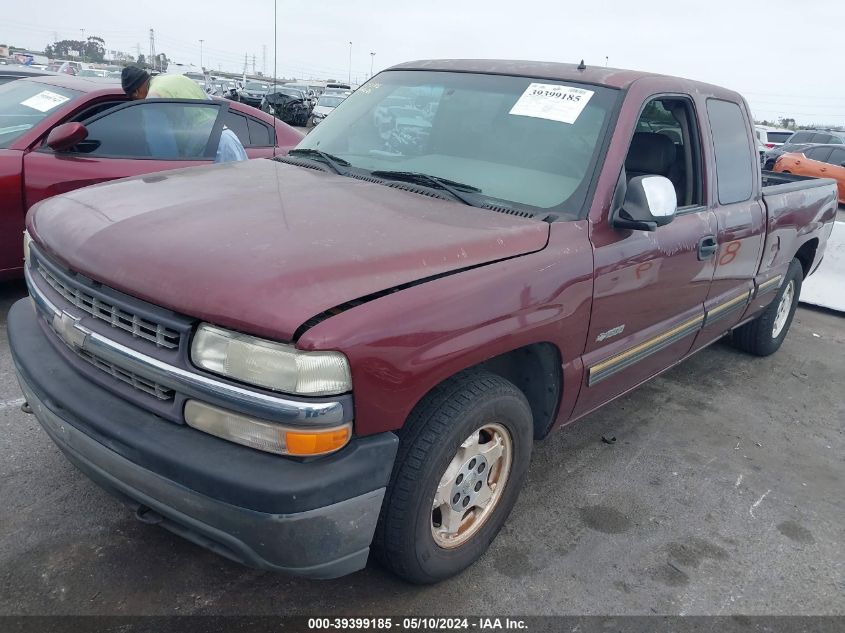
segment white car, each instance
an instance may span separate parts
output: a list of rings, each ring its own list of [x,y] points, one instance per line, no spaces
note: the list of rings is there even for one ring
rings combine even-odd
[[[761,144],[770,149],[781,145],[793,134],[793,130],[768,126],[758,125],[755,128],[756,135]]]
[[[313,109],[311,117],[311,125],[315,126],[318,124],[342,102],[346,97],[345,95],[331,94],[325,94],[319,98]]]

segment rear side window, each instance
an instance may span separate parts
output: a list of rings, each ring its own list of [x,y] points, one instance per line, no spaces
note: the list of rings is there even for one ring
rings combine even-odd
[[[266,147],[274,145],[273,133],[269,127],[262,123],[250,117],[230,111],[225,116],[225,125],[234,132],[244,147]]]
[[[241,142],[245,147],[250,145],[250,140],[247,119],[245,116],[230,111],[226,113],[224,121],[226,127],[233,131]]]
[[[800,143],[806,143],[810,142],[813,136],[813,132],[795,132],[789,139],[789,143],[793,144]]]
[[[837,142],[832,135],[821,133],[817,133],[813,135],[813,136],[810,142],[815,143],[821,144],[832,143]]]
[[[792,132],[773,132],[769,131],[767,135],[768,142],[775,143],[784,143],[791,135],[792,137]]]
[[[825,162],[831,154],[832,148],[828,147],[811,147],[803,152],[806,157],[810,159],[818,161]]]
[[[832,150],[830,155],[826,161],[831,164],[839,166],[845,166],[845,148],[836,148]]]
[[[753,180],[752,164],[754,160],[747,134],[747,126],[741,110],[737,104],[726,101],[712,99],[707,101],[707,107],[715,153],[718,196],[720,204],[729,204],[744,201],[751,197]]]
[[[251,118],[247,118],[250,142],[251,146],[259,146],[264,147],[273,145],[271,138],[271,131],[267,126]]]

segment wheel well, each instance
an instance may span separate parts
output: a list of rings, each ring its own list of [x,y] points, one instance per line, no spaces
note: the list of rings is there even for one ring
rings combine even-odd
[[[483,369],[499,375],[513,383],[521,390],[528,400],[533,415],[535,439],[543,439],[549,432],[557,412],[563,388],[561,360],[558,348],[550,343],[535,343],[506,353],[488,360],[470,369]]]
[[[795,256],[802,265],[804,278],[806,278],[809,274],[814,261],[819,241],[818,238],[813,238],[801,246]]]

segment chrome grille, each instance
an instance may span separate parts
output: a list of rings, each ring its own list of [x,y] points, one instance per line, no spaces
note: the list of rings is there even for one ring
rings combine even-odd
[[[81,358],[117,379],[129,385],[138,390],[146,393],[164,401],[172,400],[174,396],[174,391],[143,377],[119,367],[92,354],[84,350],[75,347],[73,351]]]
[[[83,310],[94,317],[108,323],[113,327],[118,328],[130,333],[134,337],[149,341],[160,347],[168,349],[178,349],[180,342],[180,333],[165,327],[161,324],[148,320],[126,311],[85,291],[83,287],[74,286],[56,277],[36,259],[37,269],[42,278],[57,292],[75,306]]]

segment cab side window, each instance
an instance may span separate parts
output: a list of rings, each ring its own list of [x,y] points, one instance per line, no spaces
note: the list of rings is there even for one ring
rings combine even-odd
[[[738,104],[718,99],[708,99],[707,108],[715,154],[718,197],[721,204],[729,204],[745,201],[751,197],[754,178],[752,167],[756,160],[752,155],[752,151],[747,132],[747,123]]]
[[[703,205],[703,192],[701,172],[701,140],[691,99],[680,97],[662,97],[650,101],[643,110],[637,123],[625,162],[626,177],[630,179],[636,176],[659,175],[668,178],[675,187],[679,208]]]

